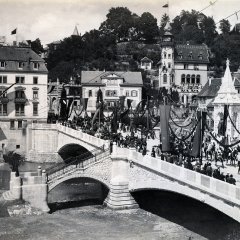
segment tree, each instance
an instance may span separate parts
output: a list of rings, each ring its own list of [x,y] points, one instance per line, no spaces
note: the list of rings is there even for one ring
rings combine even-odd
[[[159,32],[157,24],[157,20],[152,14],[148,12],[144,12],[141,16],[139,20],[139,29],[141,33],[141,35],[145,40],[148,44],[149,43],[155,42],[156,38],[159,36]]]
[[[159,33],[160,31],[160,36],[163,36],[164,34],[164,29],[166,25],[169,20],[169,16],[165,13],[162,17],[161,19],[160,28]]]
[[[38,54],[40,54],[44,52],[44,49],[39,38],[38,37],[35,41],[31,41],[30,45],[31,43],[31,49]]]
[[[230,32],[231,25],[229,21],[225,19],[222,19],[220,22],[219,30],[220,29],[222,33],[223,34],[229,34]]]
[[[25,158],[25,157],[22,151],[18,150],[18,149],[14,151],[13,150],[5,149],[3,156],[5,162],[9,164],[11,166],[12,170],[12,171],[16,173],[16,176],[19,176],[19,166],[24,162]]]
[[[117,41],[118,40],[124,40],[128,39],[129,30],[133,27],[135,27],[134,24],[134,19],[132,13],[128,8],[124,7],[118,7],[114,8],[111,8],[106,16],[107,18],[101,25],[99,29],[101,32],[108,35],[111,34],[115,35]]]

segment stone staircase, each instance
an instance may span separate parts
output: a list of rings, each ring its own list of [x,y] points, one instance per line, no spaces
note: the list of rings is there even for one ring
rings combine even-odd
[[[9,190],[5,192],[2,194],[3,199],[7,201],[11,201],[16,200],[15,196],[14,195],[11,191],[12,190]]]

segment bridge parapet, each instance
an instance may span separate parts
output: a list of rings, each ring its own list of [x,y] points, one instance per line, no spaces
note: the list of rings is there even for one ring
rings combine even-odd
[[[116,148],[115,155],[123,159],[127,159],[129,162],[129,191],[131,192],[143,189],[156,189],[170,191],[185,195],[203,202],[221,211],[231,217],[240,222],[240,188],[236,186],[202,174],[176,165],[162,160],[158,158],[154,158],[148,155],[142,156],[142,154],[132,150]]]

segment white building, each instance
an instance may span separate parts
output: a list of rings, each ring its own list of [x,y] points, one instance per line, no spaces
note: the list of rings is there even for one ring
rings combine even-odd
[[[43,59],[28,47],[4,46],[0,46],[0,93],[6,91],[0,98],[0,117],[1,127],[7,139],[3,140],[5,144],[9,145],[10,144],[16,148],[20,148],[24,150],[26,145],[25,138],[26,133],[22,130],[26,128],[28,123],[37,122],[47,122],[47,76],[48,72]]]
[[[141,72],[115,72],[93,71],[82,71],[81,81],[82,87],[82,98],[88,98],[88,106],[87,111],[92,113],[96,111],[96,107],[97,93],[100,88],[103,94],[103,99],[109,107],[114,106],[114,102],[118,101],[120,96],[126,96],[126,99],[133,99],[132,106],[134,109],[138,103],[142,100],[142,90],[143,82]]]
[[[162,87],[169,88],[174,85],[177,86],[180,96],[181,101],[186,104],[192,102],[192,98],[196,96],[201,89],[207,82],[207,71],[209,60],[208,47],[204,44],[199,45],[186,43],[187,44],[179,44],[174,42],[174,36],[170,32],[171,28],[168,22],[165,28],[165,33],[162,39],[161,49],[161,59],[159,69],[159,86]]]

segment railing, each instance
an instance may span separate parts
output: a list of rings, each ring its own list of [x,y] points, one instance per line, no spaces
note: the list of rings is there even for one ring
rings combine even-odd
[[[48,182],[51,182],[53,179],[61,177],[61,176],[71,172],[73,172],[77,169],[84,169],[88,166],[101,160],[110,155],[110,153],[109,149],[104,150],[100,150],[98,149],[91,152],[91,155],[88,153],[83,154],[76,157],[70,158],[69,163],[60,165],[54,166],[46,170],[48,179]]]
[[[203,192],[208,192],[212,195],[214,195],[223,199],[234,203],[240,205],[240,188],[234,185],[222,181],[212,177],[207,176],[197,172],[178,166],[174,164],[163,161],[158,158],[154,158],[147,155],[142,157],[142,154],[137,152],[133,150],[125,149],[123,150],[117,147],[114,155],[126,158],[135,165],[149,169],[149,171],[152,171],[161,173],[167,177],[194,187]]]

